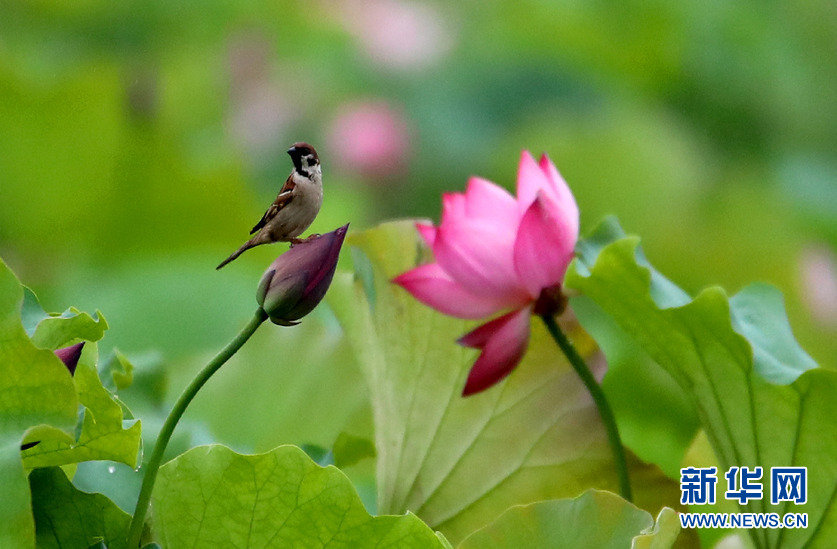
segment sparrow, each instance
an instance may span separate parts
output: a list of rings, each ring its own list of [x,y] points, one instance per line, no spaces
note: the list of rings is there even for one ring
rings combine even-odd
[[[310,226],[316,217],[321,207],[323,196],[321,167],[317,153],[311,145],[303,142],[297,142],[287,151],[293,163],[293,169],[273,203],[249,233],[256,234],[216,267],[219,269],[235,259],[245,251],[258,245],[277,242],[290,242],[292,246],[305,240],[296,238]]]

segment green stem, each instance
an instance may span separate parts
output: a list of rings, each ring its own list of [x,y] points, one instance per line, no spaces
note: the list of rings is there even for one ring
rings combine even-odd
[[[625,454],[613,413],[602,389],[585,362],[551,315],[542,315],[541,317],[550,333],[581,379],[593,398],[606,429],[608,439],[619,480],[621,496],[628,501],[632,501],[632,495]]]
[[[198,392],[214,373],[237,352],[256,330],[268,317],[267,313],[260,307],[251,320],[228,345],[207,364],[190,383],[180,396],[165,421],[154,446],[144,477],[136,508],[130,526],[127,547],[131,549],[139,547],[145,518],[149,506],[151,495],[158,471],[161,464],[165,450],[176,426],[188,406]]]

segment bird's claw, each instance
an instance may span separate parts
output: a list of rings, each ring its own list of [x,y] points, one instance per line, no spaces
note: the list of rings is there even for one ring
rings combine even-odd
[[[291,248],[299,244],[303,244],[311,241],[322,236],[318,232],[303,239],[299,238],[293,238],[289,240]]]

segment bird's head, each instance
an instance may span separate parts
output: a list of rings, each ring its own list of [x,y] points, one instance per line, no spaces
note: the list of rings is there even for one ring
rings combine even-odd
[[[310,144],[303,142],[296,142],[287,152],[291,158],[296,171],[305,176],[309,176],[309,170],[319,166],[319,159],[316,150]]]

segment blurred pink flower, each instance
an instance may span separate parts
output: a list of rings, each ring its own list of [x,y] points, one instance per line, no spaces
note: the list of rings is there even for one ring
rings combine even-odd
[[[470,372],[463,393],[469,395],[487,389],[507,376],[519,363],[528,345],[530,313],[552,314],[564,307],[560,286],[571,259],[578,235],[578,209],[571,191],[551,161],[544,154],[538,164],[528,152],[523,151],[519,165],[516,198],[494,183],[474,176],[469,180],[466,193],[444,194],[442,219],[439,226],[416,224],[421,236],[432,249],[436,262],[420,266],[395,278],[394,282],[402,286],[421,302],[447,315],[468,319],[477,319],[503,312],[502,316],[482,325],[460,339],[460,344],[482,350]]]
[[[799,262],[802,296],[812,315],[818,322],[831,327],[837,326],[837,256],[826,246],[822,244],[816,244],[807,247],[802,253]]]
[[[338,112],[329,129],[328,142],[337,166],[365,177],[381,179],[397,175],[405,170],[409,148],[409,139],[408,124],[401,112],[382,101],[370,101],[347,104]]]
[[[450,26],[437,7],[429,4],[406,0],[345,0],[334,5],[337,14],[346,29],[357,38],[367,55],[374,61],[389,68],[398,69],[418,69],[430,65],[450,49],[453,43]]]
[[[304,114],[300,109],[299,103],[291,98],[300,93],[293,85],[301,83],[300,79],[293,78],[280,81],[274,77],[275,65],[271,39],[259,33],[238,33],[229,40],[228,68],[230,80],[229,130],[232,136],[256,164],[267,164],[276,158],[277,148],[285,131]],[[289,80],[295,84],[287,84]]]

